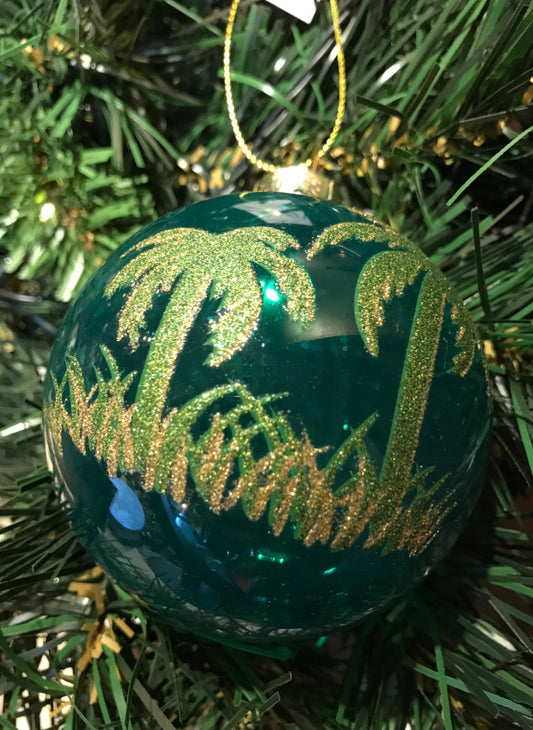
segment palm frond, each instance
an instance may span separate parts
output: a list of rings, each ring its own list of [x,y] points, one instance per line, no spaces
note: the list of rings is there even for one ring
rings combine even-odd
[[[423,263],[418,257],[414,257],[409,253],[395,250],[377,253],[365,264],[360,274],[356,285],[354,306],[355,318],[366,347],[372,355],[377,356],[379,351],[377,328],[383,326],[385,319],[384,303],[394,295],[398,296],[402,294],[406,286],[413,284],[418,275],[423,269]]]
[[[243,347],[257,327],[262,309],[262,292],[255,273],[248,264],[239,270],[239,275],[235,276],[230,272],[222,272],[212,285],[211,297],[221,296],[221,301],[216,314],[210,322],[210,333],[206,343],[212,348],[204,363],[212,366],[216,366],[229,359],[232,355]]]

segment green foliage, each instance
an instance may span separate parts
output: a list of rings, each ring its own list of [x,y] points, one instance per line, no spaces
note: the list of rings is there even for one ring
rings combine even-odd
[[[24,279],[32,279],[37,276],[55,288],[55,296],[66,302],[80,289],[94,269],[123,238],[133,232],[133,228],[153,213],[153,201],[145,185],[148,177],[137,174],[132,177],[123,177],[113,169],[111,148],[80,149],[76,144],[69,148],[62,137],[56,139],[58,128],[54,110],[40,105],[14,119],[12,115],[13,103],[24,106],[20,83],[13,82],[13,95],[6,95],[0,102],[0,152],[3,162],[3,173],[0,183],[0,242],[7,250],[6,269]]]
[[[532,392],[533,228],[531,221],[531,133],[504,149],[513,136],[531,126],[531,109],[523,99],[532,75],[531,40],[533,5],[515,0],[345,0],[341,6],[348,74],[348,110],[331,171],[346,202],[375,210],[379,218],[411,236],[451,278],[487,340],[495,403],[494,453],[483,498],[462,540],[428,580],[385,613],[352,630],[307,647],[294,657],[249,656],[238,650],[196,642],[158,625],[129,597],[100,575],[83,579],[95,597],[104,588],[107,617],[122,618],[135,634],[130,638],[110,618],[120,655],[107,648],[80,675],[74,670],[102,605],[67,589],[72,579],[93,566],[67,525],[44,468],[40,415],[41,382],[49,351],[47,335],[58,315],[54,303],[39,298],[49,290],[68,300],[104,256],[135,228],[155,215],[221,187],[228,192],[255,179],[235,157],[220,75],[225,3],[120,0],[38,2],[5,0],[0,5],[0,244],[9,255],[3,266],[18,275],[1,281],[0,305],[9,315],[0,325],[0,655],[0,727],[13,728],[22,716],[35,728],[45,727],[44,712],[66,703],[51,721],[56,728],[244,728],[401,730],[533,728],[532,563],[530,468],[533,463]],[[336,105],[332,32],[325,1],[311,27],[292,24],[265,4],[252,2],[239,14],[233,48],[234,93],[245,133],[259,153],[291,159],[297,143],[305,156],[328,135]],[[36,297],[17,290],[21,278],[36,279]],[[39,220],[46,201],[55,204],[55,219]],[[446,205],[466,182],[466,194]]]
[[[225,111],[220,69],[224,13],[212,12],[207,1],[196,0],[194,10],[181,3],[156,0],[144,11],[131,1],[82,4],[66,0],[54,8],[9,0],[0,8],[0,85],[0,150],[5,170],[0,183],[0,234],[10,254],[9,268],[23,278],[45,277],[60,299],[71,299],[98,262],[139,224],[164,211],[209,191],[233,189],[243,166],[234,169],[233,140]],[[429,229],[444,213],[446,168],[440,163],[456,161],[460,177],[473,165],[480,169],[501,146],[502,131],[511,136],[527,110],[522,100],[532,72],[533,59],[529,55],[533,6],[493,0],[442,3],[417,0],[406,14],[400,1],[389,6],[365,0],[344,3],[343,22],[349,89],[346,119],[339,141],[343,154],[335,156],[332,173],[342,183],[345,200],[374,208],[379,217],[398,227],[406,215],[420,211]],[[305,155],[327,136],[336,105],[335,61],[328,53],[334,40],[326,2],[311,27],[290,26],[284,16],[255,3],[238,17],[233,52],[234,90],[246,134],[260,153],[293,159],[299,146]],[[505,152],[504,160],[531,154],[529,139]],[[505,199],[511,202],[519,166],[505,176]],[[46,222],[38,220],[45,202],[55,204],[57,214]],[[156,21],[162,17],[164,37]]]

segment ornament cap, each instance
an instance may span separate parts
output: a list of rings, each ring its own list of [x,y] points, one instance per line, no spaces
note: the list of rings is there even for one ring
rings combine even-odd
[[[262,176],[254,186],[254,192],[298,193],[324,200],[331,200],[335,198],[335,187],[334,182],[323,175],[309,168],[306,164],[302,164],[279,168]]]

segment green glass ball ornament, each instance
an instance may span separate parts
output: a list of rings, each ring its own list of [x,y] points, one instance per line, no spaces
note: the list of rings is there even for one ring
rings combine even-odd
[[[109,257],[70,308],[55,342],[46,381],[44,418],[48,458],[63,502],[82,544],[117,582],[170,624],[204,637],[258,647],[285,643],[342,629],[388,603],[422,577],[456,540],[477,498],[488,454],[491,408],[483,359],[472,320],[446,278],[410,241],[371,218],[336,204],[294,194],[251,193],[208,200],[175,212],[146,227]]]

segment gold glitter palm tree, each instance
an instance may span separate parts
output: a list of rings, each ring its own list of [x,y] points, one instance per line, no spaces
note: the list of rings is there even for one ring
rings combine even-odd
[[[393,297],[401,295],[407,285],[413,284],[421,273],[423,276],[415,311],[389,438],[377,488],[382,498],[376,497],[372,520],[374,528],[366,546],[380,543],[393,524],[397,523],[404,508],[403,500],[413,485],[412,472],[429,391],[432,380],[446,302],[451,305],[451,317],[457,327],[456,343],[458,349],[451,372],[462,376],[469,370],[475,353],[476,339],[474,326],[462,302],[440,270],[408,239],[368,219],[368,222],[347,222],[331,226],[315,239],[306,256],[311,259],[326,246],[337,245],[350,239],[388,243],[389,249],[376,254],[364,265],[356,284],[354,303],[355,317],[367,351],[374,356],[378,356],[378,328],[384,324],[385,314],[384,303]]]
[[[344,223],[327,228],[313,243],[307,254],[310,260],[324,248],[355,238],[389,245],[366,262],[355,286],[355,317],[366,348],[373,357],[379,355],[378,328],[385,323],[385,302],[422,277],[384,462],[379,475],[366,448],[366,435],[379,415],[375,413],[349,435],[321,469],[316,458],[330,447],[314,447],[305,431],[297,436],[284,412],[266,406],[284,394],[254,397],[242,383],[228,383],[199,394],[178,408],[165,408],[168,386],[188,334],[206,298],[220,299],[208,342],[213,347],[205,362],[213,367],[228,359],[246,343],[258,322],[263,298],[253,265],[257,264],[276,278],[290,316],[305,327],[314,317],[314,288],[303,267],[282,253],[299,245],[291,236],[269,228],[242,229],[218,235],[195,229],[178,229],[161,233],[134,246],[139,255],[129,259],[104,291],[108,297],[127,285],[132,288],[119,314],[119,336],[127,336],[134,348],[139,345],[142,320],[159,291],[171,294],[154,336],[138,386],[136,404],[127,404],[126,394],[136,373],[122,374],[109,350],[102,348],[110,378],[96,368],[96,382],[87,393],[81,366],[72,356],[61,383],[54,381],[54,399],[46,405],[46,417],[58,446],[65,430],[79,450],[104,462],[110,477],[122,470],[142,472],[144,489],[170,490],[177,502],[185,500],[189,473],[197,491],[215,513],[232,509],[239,501],[248,519],[258,520],[266,511],[274,534],[280,535],[288,521],[294,525],[294,536],[307,546],[329,542],[332,550],[345,550],[370,526],[365,547],[381,547],[384,551],[408,549],[413,556],[421,553],[434,536],[450,507],[453,491],[434,503],[444,479],[427,483],[433,469],[414,470],[414,460],[432,378],[446,301],[457,328],[457,350],[452,371],[463,376],[472,364],[476,343],[473,325],[462,304],[441,272],[408,240],[371,221]],[[216,410],[203,434],[197,434],[198,419],[229,395],[233,396],[232,410]],[[338,480],[354,458],[356,466],[339,486]]]
[[[220,300],[217,316],[210,324],[211,332],[208,341],[212,349],[206,360],[207,365],[216,366],[227,360],[245,344],[257,326],[263,301],[262,293],[253,264],[267,270],[277,281],[280,292],[285,296],[285,307],[292,319],[306,327],[314,317],[314,288],[306,271],[295,261],[282,254],[289,249],[300,249],[299,244],[292,236],[271,228],[258,226],[216,234],[199,229],[179,228],[165,231],[143,240],[122,255],[127,261],[105,289],[105,296],[110,297],[121,288],[131,288],[119,315],[118,338],[128,337],[133,349],[139,345],[141,324],[156,295],[170,291],[170,298],[152,340],[137,390],[137,405],[132,424],[135,443],[136,468],[143,469],[150,456],[150,444],[154,441],[162,421],[169,383],[189,332],[207,297]]]

